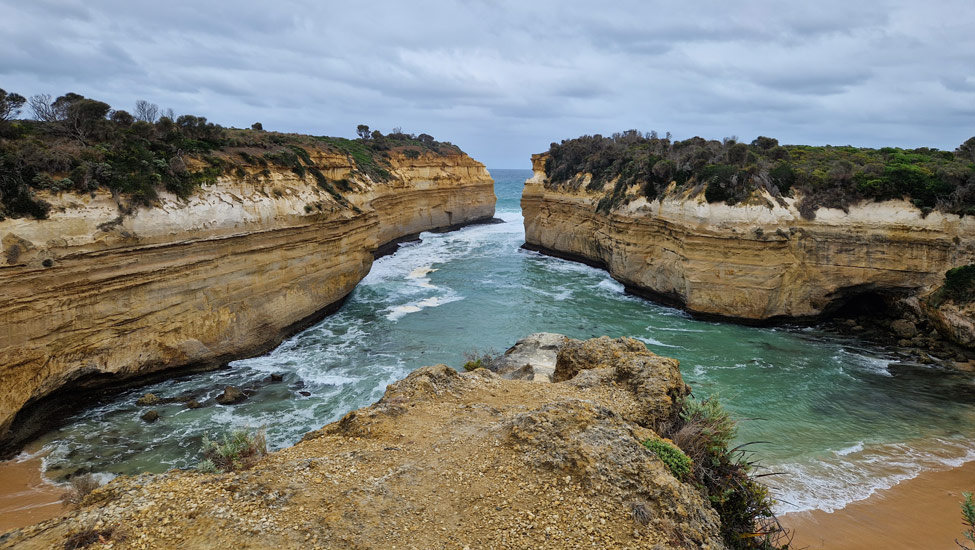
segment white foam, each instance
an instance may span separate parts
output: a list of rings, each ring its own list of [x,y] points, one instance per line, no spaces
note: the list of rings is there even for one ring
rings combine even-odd
[[[863,450],[863,441],[860,441],[853,445],[839,450],[833,451],[836,454],[840,456],[846,456],[853,453],[859,452]]]

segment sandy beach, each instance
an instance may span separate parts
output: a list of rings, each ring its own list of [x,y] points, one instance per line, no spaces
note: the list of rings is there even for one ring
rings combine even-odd
[[[59,497],[65,490],[41,479],[41,460],[37,458],[21,462],[14,460],[0,462],[0,533],[42,521],[59,515],[63,510]]]
[[[780,518],[787,527],[795,530],[794,548],[841,550],[873,550],[880,548],[891,550],[958,550],[955,539],[962,539],[963,527],[961,519],[960,504],[963,491],[975,492],[975,461],[950,470],[926,472],[915,478],[900,483],[889,489],[879,491],[867,499],[853,503],[832,513],[817,511],[788,514]]]

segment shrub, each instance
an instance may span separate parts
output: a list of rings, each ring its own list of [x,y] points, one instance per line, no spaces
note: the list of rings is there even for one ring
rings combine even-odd
[[[729,447],[737,431],[737,423],[723,408],[715,396],[702,400],[691,398],[685,399],[677,416],[657,428],[658,433],[672,440],[690,460],[694,477],[720,517],[723,539],[729,548],[736,550],[787,548],[790,540],[789,534],[780,524],[772,511],[773,501],[766,487],[752,477],[752,466],[741,446],[734,448]]]
[[[652,439],[644,442],[643,445],[652,451],[670,470],[674,476],[680,480],[686,479],[691,472],[692,466],[692,460],[680,449],[672,444],[660,439]]]
[[[102,529],[95,529],[94,527],[79,530],[71,531],[66,538],[63,547],[64,550],[80,550],[96,543],[105,543],[112,539],[115,532],[114,528],[110,527]],[[119,536],[115,540],[123,540]]]
[[[79,507],[86,496],[87,496],[100,486],[100,482],[90,474],[73,476],[70,481],[70,487],[61,497],[62,502],[65,507]]]
[[[204,460],[197,466],[201,471],[216,470],[225,472],[248,469],[267,454],[265,430],[261,429],[252,432],[247,429],[242,430],[236,430],[224,435],[220,441],[212,440],[205,434],[202,441]]]
[[[975,498],[971,492],[964,492],[963,495],[964,500],[961,504],[962,515],[963,523],[966,529],[964,535],[968,542],[975,543]],[[966,550],[974,550],[965,543],[958,542],[956,538],[957,545]]]
[[[492,349],[482,354],[475,348],[465,352],[463,354],[465,362],[462,366],[465,371],[473,371],[481,368],[485,368],[492,371],[500,359],[500,355]]]

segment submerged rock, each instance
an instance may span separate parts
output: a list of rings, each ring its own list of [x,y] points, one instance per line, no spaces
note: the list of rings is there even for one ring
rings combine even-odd
[[[389,386],[380,400],[310,434],[293,447],[270,454],[249,471],[219,474],[173,471],[164,474],[117,478],[96,492],[73,514],[11,533],[0,544],[0,548],[62,547],[67,535],[96,521],[113,530],[113,548],[212,548],[216,547],[335,548],[588,548],[723,549],[718,516],[694,484],[682,482],[643,442],[656,436],[651,425],[656,418],[677,413],[676,397],[686,392],[675,361],[652,354],[636,340],[604,338],[582,342],[567,339],[558,354],[564,383],[537,383],[505,379],[484,369],[462,374],[444,364],[421,368]]]
[[[160,416],[159,412],[156,410],[149,410],[141,415],[140,418],[147,423],[152,423],[158,420]]]

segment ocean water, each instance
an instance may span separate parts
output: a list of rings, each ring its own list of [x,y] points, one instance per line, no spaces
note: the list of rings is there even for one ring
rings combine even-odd
[[[265,427],[272,449],[294,444],[302,435],[378,399],[387,385],[421,366],[442,363],[460,366],[465,350],[503,350],[527,334],[548,330],[577,338],[630,336],[644,341],[653,352],[680,359],[683,374],[697,396],[717,395],[740,421],[739,442],[767,442],[749,446],[765,469],[781,474],[764,478],[773,488],[780,512],[815,509],[832,510],[929,469],[943,469],[975,459],[975,384],[973,376],[896,363],[889,352],[812,327],[758,328],[694,320],[680,311],[627,295],[622,286],[601,270],[519,249],[525,239],[518,199],[529,170],[492,170],[499,198],[497,214],[504,224],[475,226],[445,234],[423,234],[421,243],[404,244],[395,255],[381,258],[338,312],[290,339],[269,354],[232,363],[228,369],[167,381],[123,393],[80,412],[32,446],[32,454],[42,455],[49,475],[61,479],[75,472],[91,471],[105,476],[190,467],[198,462],[201,436],[240,427]],[[180,404],[159,405],[160,420],[152,424],[141,422],[135,400],[146,391],[164,397],[191,396],[202,402],[216,396],[226,384],[256,391],[244,404],[187,409]],[[284,382],[267,383],[271,373],[284,374]]]

